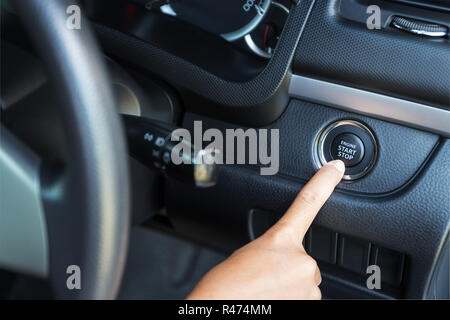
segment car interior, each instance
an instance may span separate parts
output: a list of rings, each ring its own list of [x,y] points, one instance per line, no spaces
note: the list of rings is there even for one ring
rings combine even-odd
[[[78,0],[1,0],[0,187],[0,299],[184,299],[206,272],[241,247],[265,233],[285,213],[299,191],[317,170],[333,159],[342,158],[346,165],[344,178],[318,214],[304,240],[303,247],[317,262],[322,275],[322,299],[450,299],[450,39],[450,0]],[[227,134],[231,130],[265,129],[278,132],[279,141],[269,143],[272,153],[279,149],[276,174],[261,174],[264,163],[245,161],[251,156],[221,164],[199,164],[193,151],[188,164],[174,165],[168,158],[175,146],[168,138],[174,130],[186,129],[196,139],[198,122],[202,130]],[[68,265],[82,269],[83,290],[67,290]],[[381,269],[381,286],[370,289],[366,282],[373,264]],[[179,139],[191,150],[192,142]],[[205,149],[209,141],[200,141]]]

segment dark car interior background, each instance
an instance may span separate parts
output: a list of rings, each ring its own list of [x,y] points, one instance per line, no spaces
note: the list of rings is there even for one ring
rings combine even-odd
[[[123,115],[130,151],[131,205],[133,222],[128,260],[119,298],[183,298],[206,271],[235,250],[266,231],[286,210],[300,189],[330,155],[322,150],[345,128],[364,143],[365,153],[359,164],[347,169],[346,177],[320,212],[305,239],[305,250],[318,261],[323,279],[321,287],[323,298],[444,298],[449,299],[450,153],[450,49],[449,43],[450,2],[417,0],[286,0],[236,1],[251,9],[256,3],[268,13],[259,19],[245,15],[235,1],[212,1],[80,0],[81,11],[89,20],[106,59],[119,111]],[[204,189],[177,177],[180,172],[166,173],[155,169],[154,159],[141,155],[142,146],[132,138],[140,120],[155,119],[171,128],[181,127],[193,130],[194,121],[201,120],[204,128],[256,128],[279,129],[279,172],[273,176],[259,175],[259,165],[221,165],[216,185]],[[40,153],[55,159],[62,157],[60,127],[51,84],[47,80],[43,67],[11,6],[2,0],[1,25],[2,34],[1,71],[2,125]],[[51,294],[38,271],[28,270],[36,276],[22,276],[6,270],[0,272],[0,297],[44,297]],[[366,287],[367,265],[378,264],[383,271],[381,290],[370,290]],[[370,4],[381,7],[381,27],[372,31],[366,24]],[[418,34],[404,28],[396,17],[407,19],[417,29],[433,26],[444,33]],[[40,114],[44,112],[53,116],[42,121]]]

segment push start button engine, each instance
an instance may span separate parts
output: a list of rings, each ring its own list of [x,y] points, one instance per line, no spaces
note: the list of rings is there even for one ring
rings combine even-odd
[[[345,133],[337,136],[334,140],[331,145],[331,154],[334,159],[340,159],[345,163],[346,167],[352,167],[360,163],[364,156],[364,145],[360,138],[354,134],[350,133]]]
[[[364,125],[358,121],[350,120],[342,120],[333,123],[324,128],[317,138],[315,144],[315,153],[314,158],[318,169],[327,163],[327,162],[338,159],[342,160],[346,166],[345,174],[343,179],[349,181],[359,179],[368,173],[373,167],[375,163],[377,155],[377,147],[375,138],[371,131]]]

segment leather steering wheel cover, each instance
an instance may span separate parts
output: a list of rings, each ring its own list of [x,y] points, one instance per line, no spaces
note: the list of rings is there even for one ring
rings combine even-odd
[[[63,177],[52,188],[60,188],[61,194],[44,199],[49,235],[50,259],[50,275],[54,292],[56,298],[107,299],[116,298],[124,268],[128,243],[130,222],[129,183],[128,160],[123,128],[119,118],[107,71],[101,53],[92,33],[87,19],[81,15],[81,29],[70,29],[66,27],[67,13],[68,6],[75,4],[74,0],[20,0],[13,3],[37,50],[56,89],[60,95],[61,114],[65,131],[68,155]],[[81,270],[81,290],[68,290],[66,283],[68,276],[66,270],[69,265],[78,265]]]

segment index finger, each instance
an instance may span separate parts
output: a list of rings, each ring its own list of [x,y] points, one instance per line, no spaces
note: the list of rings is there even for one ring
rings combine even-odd
[[[328,163],[319,170],[303,188],[299,193],[296,198],[282,218],[277,222],[277,226],[281,224],[290,228],[288,229],[295,230],[303,240],[303,238],[317,214],[321,208],[330,196],[338,183],[341,181],[345,171],[345,164],[340,160],[335,160]]]

